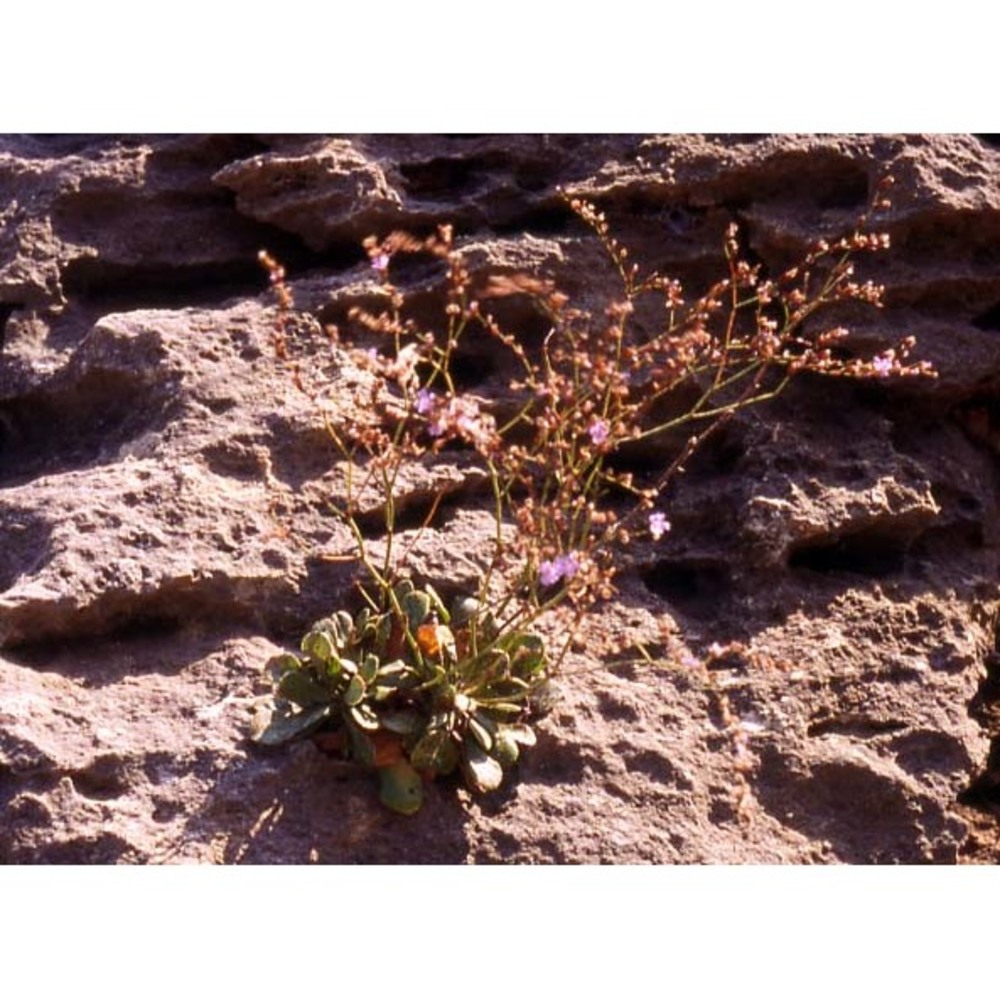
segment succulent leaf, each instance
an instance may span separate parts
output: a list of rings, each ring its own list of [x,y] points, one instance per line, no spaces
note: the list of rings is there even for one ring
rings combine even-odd
[[[370,706],[363,702],[353,706],[349,707],[348,711],[351,718],[356,725],[361,729],[371,731],[378,730],[380,725],[378,716]]]
[[[516,763],[519,757],[519,746],[505,726],[501,727],[495,738],[491,754],[503,767],[508,767]]]
[[[426,594],[419,591],[414,591],[405,595],[400,602],[403,611],[406,616],[409,629],[412,633],[416,632],[417,628],[427,620],[431,610],[431,598]]]
[[[400,709],[400,710],[382,713],[379,717],[382,728],[393,733],[410,736],[419,733],[424,725],[422,717],[417,711],[410,709]]]
[[[491,701],[488,705],[488,712],[504,715],[519,715],[526,711],[526,705],[508,701]],[[513,697],[509,693],[506,697]]]
[[[254,739],[259,744],[265,746],[277,746],[305,736],[317,728],[330,715],[331,709],[329,705],[321,705],[293,714],[276,710],[271,716],[267,724]]]
[[[288,700],[303,708],[308,708],[315,705],[329,703],[330,699],[330,692],[303,670],[292,670],[283,675],[276,690],[279,696]]]
[[[392,616],[388,614],[382,614],[378,620],[376,634],[376,646],[375,651],[380,659],[385,655],[387,651],[392,638],[393,628],[393,623]]]
[[[468,717],[468,729],[475,740],[484,751],[488,753],[492,750],[494,739],[493,734],[496,728],[492,721],[480,713],[476,713]]]
[[[356,706],[360,704],[364,698],[366,691],[366,685],[364,680],[358,673],[351,678],[343,697],[344,704],[350,707]]]
[[[335,615],[333,620],[335,625],[335,635],[338,641],[338,648],[343,649],[349,644],[354,631],[354,622],[350,614],[346,611],[340,610]]]
[[[537,740],[535,732],[529,725],[522,723],[513,723],[515,724],[505,725],[503,729],[510,737],[518,743],[523,746],[531,747],[536,745]]]
[[[366,767],[374,767],[376,758],[377,749],[374,743],[365,731],[351,721],[347,721],[346,728],[348,733],[351,758]]]
[[[423,801],[423,785],[419,775],[412,765],[404,760],[379,769],[380,785],[380,800],[387,808],[404,815],[412,815],[420,809]]]
[[[427,731],[410,752],[410,763],[419,770],[431,771],[441,774],[447,774],[454,770],[459,758],[458,748],[449,731],[444,728],[434,728]]]
[[[282,675],[289,671],[301,669],[302,663],[300,658],[290,653],[283,653],[272,657],[267,661],[266,670],[276,682],[280,679]]]
[[[359,675],[366,684],[371,684],[375,679],[379,666],[379,659],[374,653],[367,653],[362,660],[359,669]]]
[[[530,633],[516,633],[509,643],[504,643],[511,658],[511,667],[519,677],[531,677],[543,669],[546,661],[544,642],[541,637]]]
[[[330,633],[325,630],[319,630],[314,628],[303,637],[301,644],[301,651],[319,663],[326,664],[336,656],[335,642]]]
[[[495,759],[486,753],[474,739],[467,735],[463,743],[461,759],[462,770],[467,783],[473,791],[488,792],[498,789],[503,779],[503,770],[501,764]]]
[[[430,600],[432,608],[437,614],[439,618],[444,625],[449,625],[451,622],[451,615],[435,589],[428,583],[424,588],[427,595]]]
[[[401,660],[394,660],[380,666],[376,674],[376,678],[380,683],[390,686],[403,687],[408,683],[419,679],[415,669]]]

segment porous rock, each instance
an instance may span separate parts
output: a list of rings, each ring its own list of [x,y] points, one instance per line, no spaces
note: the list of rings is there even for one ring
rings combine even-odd
[[[288,862],[991,862],[1000,859],[998,829],[997,478],[1000,299],[998,151],[976,136],[618,136],[7,137],[0,143],[0,860],[7,863]],[[781,268],[818,238],[849,228],[885,171],[895,175],[890,252],[865,264],[887,291],[884,311],[850,315],[855,347],[882,351],[911,331],[942,376],[937,381],[852,383],[807,377],[774,402],[739,415],[695,458],[669,498],[672,532],[656,546],[642,541],[631,550],[614,599],[587,621],[558,682],[561,694],[513,779],[481,799],[443,781],[428,788],[424,810],[409,819],[383,811],[370,778],[307,743],[268,753],[251,747],[246,732],[266,661],[348,594],[353,539],[329,512],[346,488],[323,418],[354,414],[368,374],[321,333],[381,294],[358,243],[365,235],[453,223],[481,291],[488,275],[533,270],[591,309],[615,296],[615,274],[558,189],[597,200],[633,257],[677,275],[693,290],[718,276],[722,233],[735,220],[756,258]],[[458,593],[481,573],[492,529],[488,489],[461,456],[443,455],[408,469],[398,497],[415,571]],[[274,352],[275,308],[255,256],[264,247],[286,263],[299,309],[286,331],[305,392]],[[462,359],[470,390],[500,408],[508,374],[495,344],[480,339]],[[398,276],[413,315],[429,321],[444,301],[440,277],[417,261]],[[541,337],[540,317],[514,297],[490,303],[506,324]],[[374,506],[364,521],[374,555],[382,545]],[[419,525],[442,489],[448,500],[432,526]],[[635,460],[663,462],[662,444]],[[621,655],[598,657],[612,636]]]

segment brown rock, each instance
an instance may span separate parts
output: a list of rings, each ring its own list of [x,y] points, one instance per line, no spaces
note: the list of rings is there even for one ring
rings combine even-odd
[[[513,136],[191,137],[0,139],[0,861],[9,863],[270,862],[997,862],[1000,689],[996,644],[1000,340],[998,151],[973,136]],[[320,333],[380,294],[358,241],[367,234],[453,223],[481,292],[489,275],[531,269],[595,310],[614,292],[614,271],[555,189],[596,199],[634,258],[677,275],[693,293],[718,274],[722,232],[736,220],[749,250],[773,269],[787,265],[813,240],[852,225],[882,171],[895,174],[890,253],[864,262],[867,276],[886,285],[886,309],[846,315],[857,348],[880,351],[911,331],[942,376],[936,383],[801,381],[780,399],[739,416],[693,460],[671,496],[672,532],[660,543],[634,546],[614,600],[589,620],[559,682],[562,695],[508,784],[480,799],[442,780],[412,819],[384,812],[370,777],[307,744],[268,753],[250,746],[246,730],[268,656],[295,642],[302,627],[350,598],[352,540],[328,510],[345,488],[319,407],[350,414],[367,375]],[[398,497],[415,570],[452,593],[469,588],[482,567],[492,528],[482,477],[460,456],[446,454],[408,470]],[[298,390],[271,348],[275,310],[255,255],[264,246],[285,262],[300,309],[288,332],[307,389],[327,388],[319,406]],[[508,405],[503,353],[483,337],[461,358],[468,389],[496,408]],[[432,324],[444,297],[440,273],[417,258],[397,263],[411,316]],[[515,296],[486,300],[505,323],[544,337],[544,320]],[[417,529],[441,489],[448,498],[432,527]],[[664,462],[663,445],[629,456],[636,464]],[[381,544],[374,505],[365,522],[375,554]],[[600,659],[610,637],[623,652]]]

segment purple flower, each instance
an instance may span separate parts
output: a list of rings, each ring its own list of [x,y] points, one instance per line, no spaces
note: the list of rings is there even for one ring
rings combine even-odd
[[[885,378],[892,372],[893,363],[891,358],[885,355],[874,358],[872,365],[878,377]]]
[[[580,564],[573,554],[559,556],[556,561],[564,579],[571,579],[580,569]]]
[[[658,511],[655,511],[649,515],[648,523],[650,533],[653,539],[657,541],[667,532],[671,530],[671,525],[664,514]]]
[[[425,388],[421,388],[418,392],[416,398],[416,412],[421,415],[426,415],[433,409],[436,398],[436,394]]]
[[[593,444],[599,446],[603,444],[607,441],[609,434],[609,429],[607,423],[602,419],[598,418],[594,418],[591,422],[588,428],[588,434]]]
[[[544,586],[550,586],[562,579],[569,579],[577,573],[580,567],[579,560],[572,554],[558,556],[553,560],[543,561],[539,567],[539,581]]]
[[[380,253],[371,259],[371,267],[378,272],[382,272],[386,271],[389,265],[389,256],[385,253]]]

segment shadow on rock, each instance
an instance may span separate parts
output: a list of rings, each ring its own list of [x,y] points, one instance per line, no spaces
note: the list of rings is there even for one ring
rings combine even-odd
[[[909,782],[905,773],[873,754],[828,751],[817,753],[807,766],[772,749],[764,753],[755,789],[759,802],[780,821],[813,839],[828,841],[841,862],[853,864],[878,863],[954,863],[966,830],[962,822]]]
[[[324,756],[312,743],[302,743],[274,753],[252,750],[249,756],[221,774],[201,813],[188,823],[188,837],[219,845],[218,861],[230,864],[314,863],[327,864],[433,864],[464,863],[468,858],[469,844],[465,829],[469,816],[446,782],[426,785],[423,810],[411,817],[397,815],[379,804],[377,779],[354,765]]]

